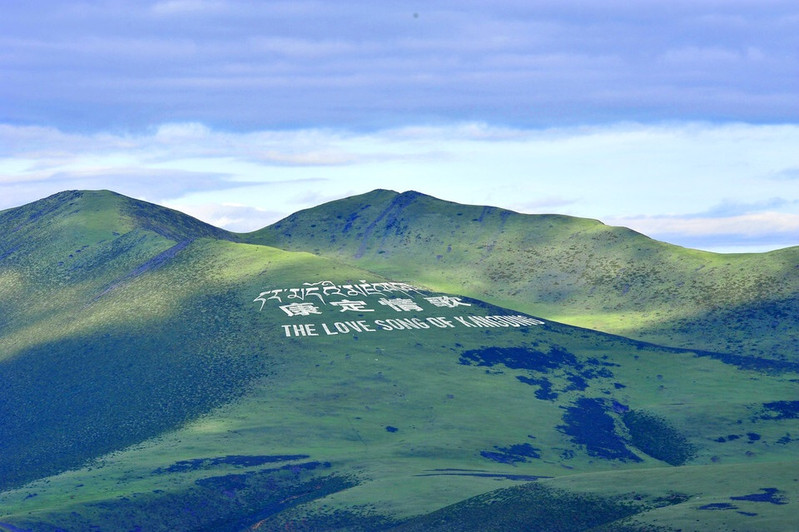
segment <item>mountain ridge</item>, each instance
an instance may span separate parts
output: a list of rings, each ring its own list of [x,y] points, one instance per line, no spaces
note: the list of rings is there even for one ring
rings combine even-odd
[[[527,215],[493,207],[461,205],[413,192],[402,193],[380,190],[303,210],[258,231],[241,236],[244,241],[315,253],[386,275],[403,274],[424,285],[447,291],[453,291],[571,324],[614,333],[660,344],[719,351],[738,350],[757,356],[764,353],[775,358],[792,357],[799,349],[799,336],[792,330],[799,321],[799,281],[794,271],[799,258],[799,247],[756,254],[718,254],[661,243],[627,228],[609,226],[595,220],[557,215]],[[704,339],[703,330],[718,331]]]
[[[408,277],[418,284],[444,291],[455,292],[551,319],[662,345],[790,360],[799,352],[799,281],[795,272],[799,257],[799,247],[754,254],[720,255],[662,243],[629,229],[607,226],[595,220],[556,215],[526,215],[489,206],[470,206],[444,201],[413,191],[401,193],[378,188],[367,194],[338,200],[298,212],[261,230],[240,235],[219,229],[179,212],[107,191],[66,191],[21,207],[0,212],[0,223],[7,235],[0,257],[13,261],[13,253],[47,242],[62,248],[62,260],[34,266],[40,273],[38,280],[77,276],[95,260],[100,266],[116,259],[126,246],[136,250],[151,249],[123,277],[157,265],[196,238],[211,238],[309,252],[365,269],[387,277]],[[91,215],[73,227],[47,223],[37,235],[26,235],[25,225],[54,215],[54,208],[78,213],[82,207]],[[98,254],[83,247],[93,238],[107,249]],[[106,289],[123,280],[108,279]]]

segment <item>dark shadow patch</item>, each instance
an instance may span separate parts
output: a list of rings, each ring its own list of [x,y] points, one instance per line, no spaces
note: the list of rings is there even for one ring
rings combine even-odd
[[[763,407],[766,411],[761,417],[761,419],[771,420],[788,419],[799,419],[799,401],[776,401],[776,402],[763,403]]]
[[[622,414],[629,411],[631,409],[627,405],[620,403],[616,400],[612,400],[611,403],[612,411],[618,414]]]
[[[725,437],[726,436],[721,436],[717,438],[714,439],[714,441],[720,443],[724,443],[737,440],[741,438],[743,436],[734,434],[730,434]]]
[[[575,374],[570,374],[566,377],[570,384],[563,392],[574,391],[582,391],[587,390],[588,384],[583,376]],[[592,375],[588,378],[590,378],[594,375]]]
[[[691,496],[685,493],[675,492],[669,492],[667,496],[661,497],[656,497],[653,501],[656,507],[661,507],[670,506],[686,502],[690,500]]]
[[[486,347],[481,349],[465,351],[460,357],[459,364],[491,367],[501,364],[510,369],[521,369],[546,373],[550,370],[563,366],[576,367],[580,366],[575,356],[564,349],[557,347],[552,347],[548,354],[534,349],[522,347]]]
[[[308,462],[237,474],[215,476],[199,479],[189,487],[177,490],[130,494],[101,501],[70,506],[69,510],[44,513],[14,521],[21,529],[48,530],[42,523],[58,523],[58,530],[199,530],[210,532],[225,532],[231,530],[246,530],[284,511],[358,485],[353,478],[329,473],[332,466],[328,463]],[[261,526],[261,530],[276,529]]]
[[[297,455],[229,455],[222,457],[206,458],[202,458],[178,461],[165,468],[159,468],[153,471],[153,474],[178,473],[211,468],[222,465],[229,465],[237,467],[253,467],[271,463],[307,459],[310,455],[299,454]]]
[[[731,496],[730,500],[736,500],[754,502],[764,502],[779,505],[783,505],[787,504],[784,496],[781,491],[776,488],[759,488],[765,493],[758,493],[741,496]]]
[[[701,506],[696,509],[701,510],[708,510],[712,511],[725,510],[735,510],[738,508],[734,505],[729,503],[712,503]]]
[[[0,458],[0,490],[80,466],[93,458],[135,444],[176,428],[247,391],[252,378],[265,373],[265,362],[254,352],[233,351],[227,344],[226,316],[213,324],[204,324],[206,334],[190,335],[185,325],[193,317],[179,316],[136,333],[104,332],[38,345],[9,360],[0,363],[0,438],[3,448]]]
[[[202,487],[231,498],[235,496],[237,491],[249,488],[254,483],[256,479],[266,476],[276,474],[282,474],[290,478],[300,478],[304,472],[313,471],[319,468],[330,468],[330,464],[315,461],[296,464],[290,464],[282,466],[278,468],[272,468],[238,474],[229,474],[202,478],[195,481],[196,485]]]
[[[575,391],[585,391],[589,386],[589,381],[596,378],[612,379],[615,375],[607,368],[618,365],[592,357],[581,362],[576,355],[559,346],[550,346],[547,352],[530,347],[483,347],[479,349],[464,351],[459,358],[459,364],[491,368],[498,365],[514,370],[527,370],[528,376],[515,376],[520,382],[540,388],[534,393],[537,399],[550,401],[558,399],[560,393]],[[562,389],[556,389],[551,380],[541,375],[552,375],[557,379],[565,380]],[[500,374],[501,372],[494,370],[485,370],[491,374]]]
[[[618,435],[614,420],[607,412],[603,400],[599,399],[580,398],[575,402],[575,406],[566,408],[566,411],[562,418],[566,425],[559,425],[557,429],[570,437],[574,443],[585,447],[588,455],[606,459],[636,462],[643,461],[627,448],[625,440]]]
[[[755,371],[767,374],[777,374],[789,372],[795,373],[799,372],[799,363],[787,361],[763,358],[753,356],[737,355],[698,350],[684,350],[675,348],[674,352],[689,352],[693,353],[698,357],[708,357],[719,361],[726,364],[733,365],[743,370]],[[671,350],[667,348],[662,349]]]
[[[394,433],[398,431],[399,429],[395,427],[391,426],[386,426],[385,429],[387,432]]]
[[[559,396],[559,394],[552,391],[553,387],[552,383],[547,379],[543,377],[539,378],[532,378],[521,376],[515,377],[521,382],[530,385],[539,387],[534,394],[537,399],[552,401],[556,400]]]
[[[632,445],[653,458],[660,460],[675,466],[682,465],[695,455],[695,447],[689,443],[685,437],[664,419],[649,412],[643,411],[630,410],[622,414],[622,419],[630,434]]]
[[[540,479],[553,478],[548,476],[525,475],[517,474],[510,474],[494,473],[481,471],[459,470],[443,470],[433,469],[431,473],[416,474],[417,477],[442,476],[463,476],[483,478],[490,478],[510,480],[522,481],[526,482],[535,481]]]
[[[515,444],[508,447],[503,447],[495,446],[496,451],[481,451],[480,454],[483,457],[493,461],[512,465],[518,462],[528,462],[528,458],[540,459],[540,449],[534,447],[528,443],[523,444]]]
[[[627,501],[622,498],[607,498],[555,489],[536,482],[530,482],[519,486],[491,491],[424,515],[413,518],[392,530],[399,532],[441,532],[448,531],[474,532],[490,530],[496,532],[527,530],[534,531],[569,531],[601,529],[601,525],[613,525],[606,530],[620,531],[617,521],[641,512],[642,505]]]
[[[30,530],[29,529],[25,529],[19,528],[11,524],[7,523],[0,522],[0,527],[5,530],[9,532],[30,532]]]
[[[371,506],[353,506],[346,509],[311,508],[304,506],[292,508],[251,525],[245,530],[272,531],[313,532],[326,531],[367,532],[389,530],[401,522],[393,518],[377,513]]]

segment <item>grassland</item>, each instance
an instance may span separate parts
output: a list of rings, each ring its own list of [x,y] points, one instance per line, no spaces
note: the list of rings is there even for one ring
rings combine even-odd
[[[516,316],[521,312],[462,296],[463,291],[447,290],[461,305],[435,308],[427,298],[445,295],[443,290],[361,295],[369,310],[346,311],[313,297],[320,313],[292,317],[279,308],[291,300],[257,302],[260,293],[326,281],[332,285],[417,280],[394,274],[383,276],[337,260],[245,242],[252,238],[220,232],[176,213],[105,192],[64,195],[0,214],[0,305],[0,530],[273,530],[517,530],[787,530],[794,525],[799,491],[799,405],[796,394],[799,366],[786,358],[663,347],[542,319],[540,324],[515,327],[470,320],[470,316]],[[381,299],[408,298],[420,308],[401,312],[377,302]],[[376,325],[403,318],[427,325],[389,330]],[[317,336],[299,336],[292,327],[313,324]],[[370,326],[344,332],[333,325],[359,321]]]
[[[654,240],[625,228],[607,226],[598,221],[557,215],[523,215],[498,208],[455,204],[416,193],[380,190],[302,211],[243,238],[249,242],[314,253],[388,276],[405,278],[436,290],[459,293],[554,320],[665,345],[796,360],[799,352],[799,280],[795,270],[799,260],[799,246],[764,254],[717,254],[678,247]]]

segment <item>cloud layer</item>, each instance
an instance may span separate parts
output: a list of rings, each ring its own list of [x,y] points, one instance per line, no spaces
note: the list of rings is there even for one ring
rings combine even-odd
[[[525,127],[545,127],[631,120],[730,120],[756,122],[799,122],[799,62],[799,3],[783,0],[594,2],[526,0],[475,1],[448,0],[432,3],[297,0],[270,2],[187,0],[120,2],[114,0],[75,2],[35,0],[5,4],[0,22],[0,121],[18,124],[50,124],[65,130],[138,129],[166,122],[200,122],[227,129],[248,130],[315,127],[383,129],[409,123],[479,121]]]
[[[4,4],[0,28],[0,208],[11,207],[68,188],[106,188],[176,207],[233,230],[253,229],[300,208],[376,188],[413,189],[460,202],[493,204],[525,212],[560,212],[627,225],[668,241],[710,249],[764,249],[799,244],[795,216],[799,192],[799,124],[799,4],[792,0],[643,0],[638,2],[562,0],[443,0],[432,3],[303,0],[259,2],[243,0],[145,0],[140,2],[31,0]]]

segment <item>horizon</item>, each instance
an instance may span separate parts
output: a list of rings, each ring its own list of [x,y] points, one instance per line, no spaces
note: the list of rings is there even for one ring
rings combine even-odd
[[[262,226],[258,226],[251,230],[240,231],[230,230],[193,216],[177,208],[150,202],[144,199],[132,197],[111,189],[73,189],[59,191],[45,197],[20,205],[6,209],[0,209],[0,213],[51,198],[60,194],[73,192],[84,193],[108,193],[139,201],[144,201],[150,204],[173,210],[194,218],[217,228],[226,230],[238,235],[244,235],[257,232],[281,221],[293,213]],[[338,201],[381,191],[385,191],[400,195],[411,193],[425,196],[439,201],[473,207],[489,207],[503,210],[526,216],[560,216],[573,217],[555,212],[530,214],[504,208],[496,205],[454,202],[448,199],[434,196],[415,190],[407,190],[401,191],[390,189],[376,188],[369,191],[327,201],[314,205],[311,209]],[[600,223],[609,227],[620,227],[636,231],[644,236],[663,243],[690,249],[696,249],[658,239],[624,225],[609,224],[595,218],[581,217],[575,217]],[[756,251],[740,251],[734,249],[730,251],[708,251],[712,253],[722,254],[759,253],[766,253],[799,246],[786,246],[786,247]]]

